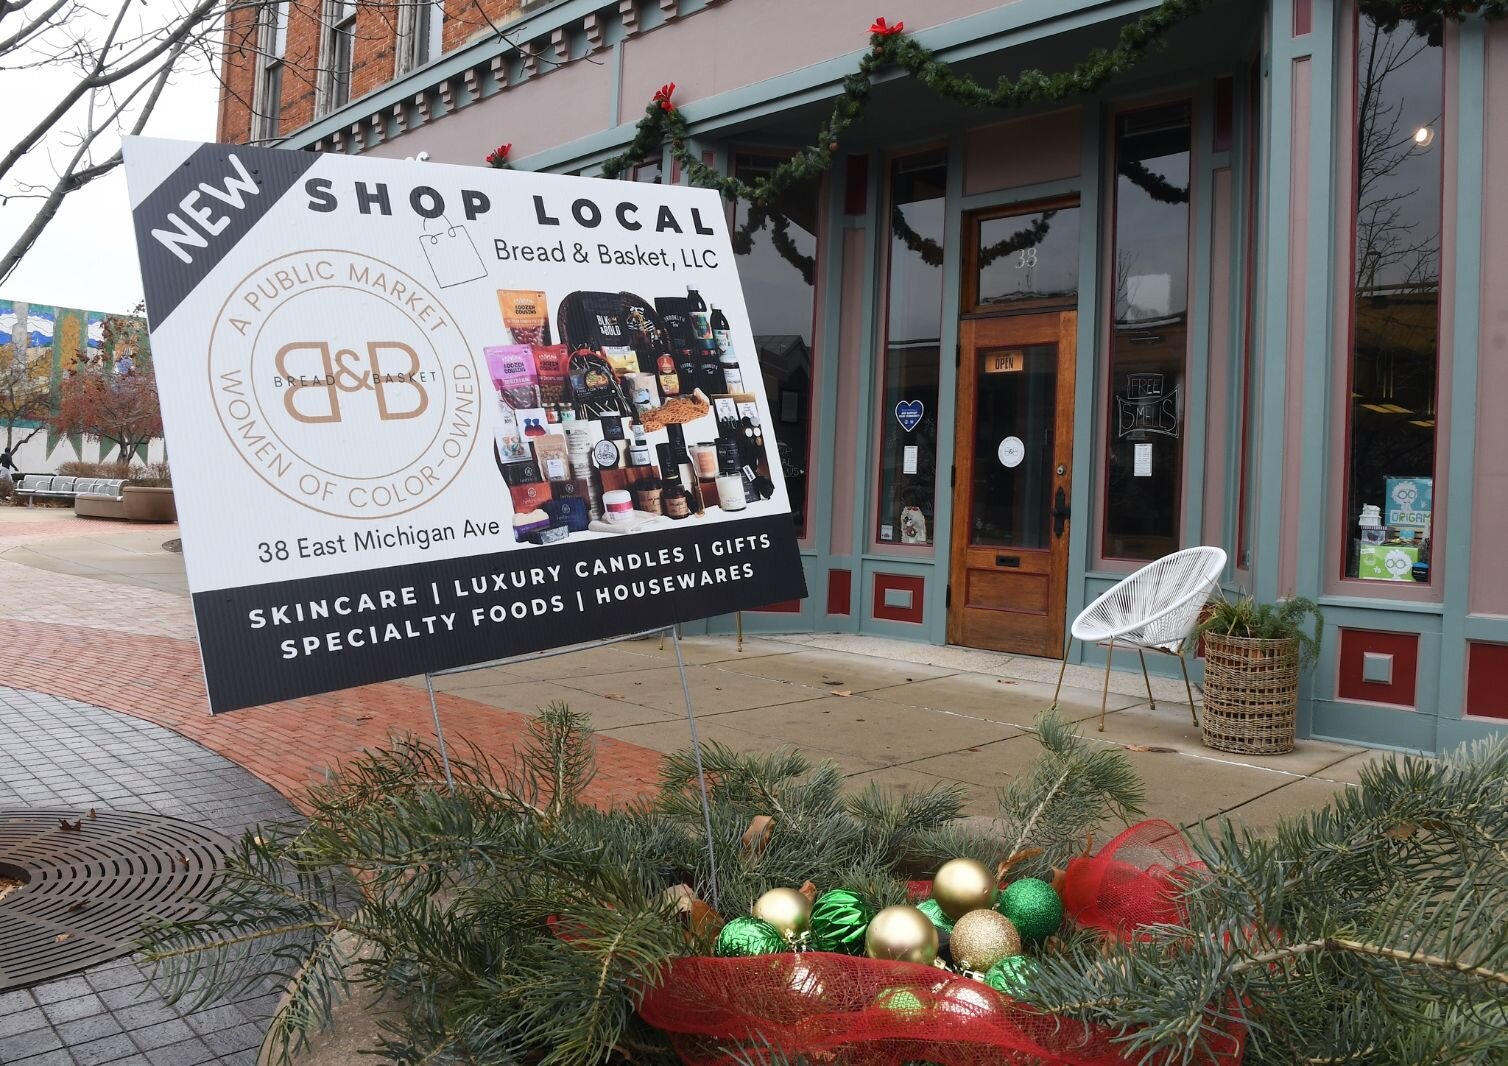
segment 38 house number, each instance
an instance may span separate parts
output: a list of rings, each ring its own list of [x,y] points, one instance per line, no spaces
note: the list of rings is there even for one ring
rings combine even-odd
[[[1030,247],[1019,251],[1016,266],[1017,269],[1036,267],[1038,264],[1038,251],[1036,247]]]

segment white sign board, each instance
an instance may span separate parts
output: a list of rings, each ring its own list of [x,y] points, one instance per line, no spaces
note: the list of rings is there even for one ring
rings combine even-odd
[[[804,597],[805,589],[766,396],[719,196],[708,190],[275,150],[130,138],[125,151],[165,426],[211,705],[215,712],[554,647]]]

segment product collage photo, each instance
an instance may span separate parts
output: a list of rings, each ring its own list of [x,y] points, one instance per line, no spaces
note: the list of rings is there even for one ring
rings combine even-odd
[[[772,478],[755,381],[748,381],[733,339],[736,334],[724,311],[690,287],[684,296],[643,297],[627,292],[573,291],[557,299],[535,290],[499,290],[501,320],[511,342],[482,349],[498,408],[493,451],[511,500],[513,533],[520,543],[553,544],[579,534],[625,534],[670,527],[682,522],[747,516],[769,510],[778,487]]]

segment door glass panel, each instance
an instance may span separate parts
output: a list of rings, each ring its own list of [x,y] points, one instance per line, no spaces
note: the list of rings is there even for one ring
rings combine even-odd
[[[991,310],[1022,303],[1076,304],[1078,290],[1079,208],[1071,206],[980,220],[978,224],[977,300],[975,310]]]
[[[1042,549],[1050,547],[1050,519],[1055,443],[1057,347],[1054,343],[984,350],[978,356],[972,478],[970,544]]]

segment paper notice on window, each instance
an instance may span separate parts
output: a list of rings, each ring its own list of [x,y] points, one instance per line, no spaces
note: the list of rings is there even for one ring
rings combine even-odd
[[[918,468],[918,446],[905,446],[903,449],[903,461],[902,472],[906,475],[916,475]]]
[[[1134,464],[1133,473],[1135,477],[1152,477],[1152,443],[1136,443],[1134,447]]]

